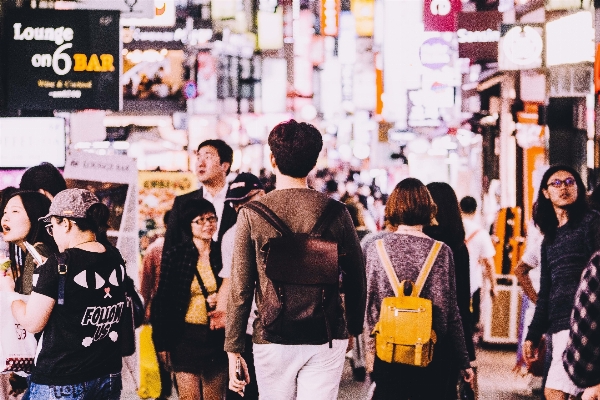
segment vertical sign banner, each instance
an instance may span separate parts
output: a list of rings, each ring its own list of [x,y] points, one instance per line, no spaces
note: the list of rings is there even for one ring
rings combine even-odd
[[[339,28],[339,16],[341,8],[341,0],[321,0],[321,34],[325,36],[337,36]]]
[[[355,20],[356,28],[356,32],[359,37],[371,37],[374,33],[374,26],[375,4],[374,0],[351,0],[351,10]]]
[[[5,35],[2,42],[2,57],[6,61],[3,76],[6,86],[7,107],[11,109],[50,110],[67,110],[100,109],[120,110],[121,87],[119,81],[121,57],[120,44],[119,11],[95,10],[10,9],[6,11],[4,18]]]
[[[425,0],[423,7],[423,16],[425,31],[452,32],[456,31],[457,14],[461,11],[462,5],[461,0]]]

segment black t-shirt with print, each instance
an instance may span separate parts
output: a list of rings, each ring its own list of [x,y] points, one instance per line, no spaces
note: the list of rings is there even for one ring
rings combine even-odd
[[[37,355],[31,377],[32,382],[45,385],[66,385],[80,383],[121,371],[121,356],[118,335],[120,331],[120,320],[124,306],[125,294],[121,284],[126,270],[121,264],[120,257],[113,252],[96,253],[74,248],[67,250],[68,259],[65,286],[64,305],[55,304],[38,344]],[[58,262],[54,255],[35,270],[33,280],[33,292],[47,296],[57,300],[59,283]]]

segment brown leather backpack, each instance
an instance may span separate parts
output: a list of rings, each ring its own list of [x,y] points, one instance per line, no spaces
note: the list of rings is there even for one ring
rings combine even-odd
[[[275,213],[261,202],[251,202],[243,206],[258,214],[272,226],[281,235],[270,239],[261,251],[265,260],[266,268],[265,272],[270,282],[257,312],[264,326],[264,339],[270,342],[282,344],[323,344],[332,341],[331,325],[337,321],[341,305],[339,290],[340,276],[340,250],[337,242],[326,237],[327,230],[332,220],[344,206],[336,201],[330,200],[320,218],[309,233],[293,232]]]

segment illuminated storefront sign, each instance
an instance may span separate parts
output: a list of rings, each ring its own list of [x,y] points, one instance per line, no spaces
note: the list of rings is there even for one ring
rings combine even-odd
[[[143,26],[166,27],[174,26],[176,21],[175,0],[154,0],[154,16],[151,18],[122,18],[121,23],[122,26],[137,26],[135,27]]]
[[[583,11],[577,13],[571,14],[550,22],[546,23],[546,65],[550,66],[566,64],[574,64],[584,62],[594,62],[594,26],[591,12]]]
[[[539,24],[503,24],[501,28],[501,36],[499,44],[499,70],[517,70],[538,68],[542,66],[543,38],[543,25]]]
[[[583,9],[585,10],[589,10],[593,8],[594,2],[590,0],[545,0],[545,9],[549,11],[554,10],[579,10]]]
[[[449,64],[451,60],[451,48],[449,43],[440,37],[428,38],[421,46],[420,51],[420,59],[423,66],[432,69],[440,69]]]
[[[460,13],[458,16],[458,25],[457,34],[459,46],[459,58],[468,58],[472,61],[493,61],[498,59],[498,43],[500,39],[500,25],[502,21],[502,13],[495,11]]]
[[[357,35],[361,37],[373,37],[374,29],[375,0],[351,0],[351,10],[355,19]]]
[[[321,34],[325,36],[337,36],[339,28],[339,17],[341,4],[340,0],[321,0]]]
[[[15,9],[7,10],[4,21],[6,35],[3,45],[3,57],[12,61],[6,65],[4,77],[7,83],[7,108],[12,109],[52,110],[105,109],[119,110],[120,102],[119,69],[121,59],[119,40],[119,11],[73,10],[68,11]]]
[[[460,12],[462,5],[460,0],[425,0],[423,7],[423,16],[425,31],[454,32],[456,29],[456,22],[457,14]]]

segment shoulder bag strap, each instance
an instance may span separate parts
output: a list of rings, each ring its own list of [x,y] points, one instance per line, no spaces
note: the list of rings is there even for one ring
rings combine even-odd
[[[416,296],[420,296],[420,294],[427,279],[429,275],[433,265],[438,255],[442,245],[442,242],[439,241],[435,241],[421,270],[415,284],[415,288]]]
[[[290,229],[272,210],[262,203],[257,201],[251,201],[243,206],[253,211],[259,215],[277,230],[281,235],[286,236],[290,236],[294,234]]]
[[[392,265],[387,252],[384,246],[384,243],[382,239],[380,239],[375,242],[377,249],[378,254],[381,261],[383,265],[388,278],[393,290],[396,297],[401,293],[401,285],[395,272]]]
[[[194,268],[195,275],[198,281],[201,290],[206,302],[207,310],[208,312],[211,309],[208,303],[208,298],[209,294],[207,289],[203,281],[196,265]],[[211,267],[211,271],[212,273],[212,269]]]
[[[334,200],[329,200],[323,212],[315,224],[313,228],[310,233],[311,236],[321,236],[326,228],[328,228],[332,221],[335,216],[336,218],[338,209],[342,204]]]
[[[66,252],[62,252],[57,255],[58,267],[58,294],[57,305],[64,305],[65,295],[66,277],[68,266],[67,264],[68,260],[68,256]]]

